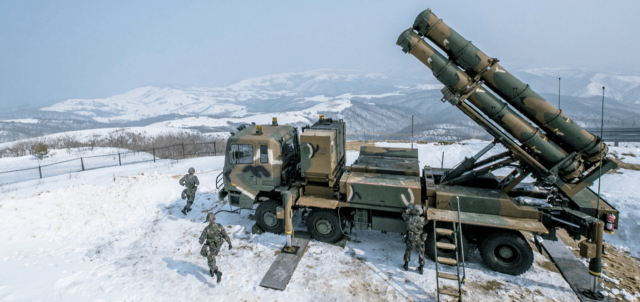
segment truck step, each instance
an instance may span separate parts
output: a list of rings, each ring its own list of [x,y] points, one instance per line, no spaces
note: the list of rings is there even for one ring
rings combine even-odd
[[[437,248],[449,250],[456,250],[456,246],[453,244],[441,242],[437,242],[436,244]]]
[[[454,259],[442,257],[437,257],[437,262],[440,263],[446,264],[448,265],[455,266],[457,265],[457,261]]]
[[[458,276],[450,273],[442,272],[438,272],[438,277],[441,278],[452,280],[454,280],[458,281],[459,280]]]
[[[456,289],[445,287],[439,289],[439,294],[442,294],[447,295],[453,297],[459,298],[460,296],[459,291]]]
[[[453,235],[453,230],[450,229],[436,228],[436,232],[438,235],[451,236]]]

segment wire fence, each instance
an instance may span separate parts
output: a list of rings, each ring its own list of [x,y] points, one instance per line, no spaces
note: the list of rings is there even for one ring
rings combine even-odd
[[[368,131],[359,131],[346,134],[352,140],[360,139],[366,141],[402,140],[418,142],[423,141],[459,141],[467,139],[476,139],[491,140],[492,138],[489,134],[484,131],[469,127],[467,128],[442,128],[434,129],[413,134],[409,133],[391,133]],[[640,128],[603,128],[603,141],[619,144],[617,142],[640,142]],[[600,136],[600,128],[585,128],[591,133]]]
[[[417,132],[413,134],[409,133],[390,133],[370,131],[361,131],[349,133],[346,135],[352,140],[375,141],[395,140],[420,142],[429,141],[427,142],[438,141],[459,141],[469,139],[479,139],[488,140],[493,139],[489,134],[482,130],[471,127],[463,127],[459,128],[439,128],[425,131]]]
[[[610,128],[604,127],[602,130],[602,139],[607,142],[614,142],[617,147],[619,142],[640,142],[640,128]],[[601,131],[600,128],[587,128],[586,130],[590,132],[595,135],[600,136]]]
[[[85,171],[131,164],[149,162],[154,162],[168,159],[175,160],[205,156],[211,156],[224,155],[225,143],[217,142],[194,143],[188,144],[177,144],[144,150],[128,151],[101,155],[85,156],[31,167],[4,171],[0,171],[0,185],[2,185],[38,179],[68,174],[72,178],[74,173]]]

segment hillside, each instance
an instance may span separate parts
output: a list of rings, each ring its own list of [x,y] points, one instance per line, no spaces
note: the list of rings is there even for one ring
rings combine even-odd
[[[280,122],[300,126],[312,123],[319,114],[347,120],[350,133],[366,131],[381,133],[406,134],[411,133],[411,116],[414,115],[414,130],[417,140],[432,140],[478,138],[488,139],[484,132],[459,111],[441,102],[440,86],[432,75],[407,73],[401,76],[344,71],[316,70],[304,72],[279,74],[247,79],[228,86],[211,88],[140,87],[121,94],[99,99],[70,99],[35,110],[11,111],[0,114],[0,142],[66,131],[118,127],[158,126],[191,129],[202,133],[234,131],[237,126],[244,123],[270,123],[272,117],[278,117]],[[587,127],[597,127],[600,123],[601,86],[606,86],[605,127],[640,127],[640,76],[553,69],[528,69],[515,71],[516,75],[529,84],[552,104],[557,105],[558,76],[562,77],[562,92],[561,109],[575,121]],[[350,137],[354,139],[409,139],[408,135],[366,135],[361,133]]]

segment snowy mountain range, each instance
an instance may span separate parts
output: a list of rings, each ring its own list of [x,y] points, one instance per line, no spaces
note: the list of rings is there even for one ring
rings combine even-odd
[[[27,117],[16,114],[0,118],[14,121],[41,115],[49,118],[40,118],[40,122],[46,124],[55,121],[82,121],[82,125],[77,129],[131,126],[159,126],[195,129],[202,132],[230,131],[240,124],[253,122],[260,123],[270,123],[272,116],[278,117],[280,122],[299,126],[311,123],[321,114],[348,120],[349,132],[369,131],[383,133],[411,133],[411,115],[415,116],[415,133],[434,133],[444,129],[476,127],[467,117],[449,105],[441,103],[440,83],[425,69],[420,73],[408,73],[397,75],[326,70],[315,70],[306,72],[278,74],[246,79],[228,86],[209,88],[178,88],[147,86],[109,97],[97,99],[70,99],[39,109],[38,113],[30,112]],[[516,70],[512,72],[553,104],[557,105],[558,93],[558,77],[562,78],[562,110],[576,121],[586,126],[595,126],[599,116],[602,86],[606,86],[605,95],[607,99],[605,114],[609,122],[634,122],[637,115],[640,127],[640,76],[545,68]],[[20,122],[13,122],[13,128],[3,127],[10,131],[20,128]],[[32,123],[24,128],[33,129],[40,125]],[[0,126],[9,124],[3,121]]]

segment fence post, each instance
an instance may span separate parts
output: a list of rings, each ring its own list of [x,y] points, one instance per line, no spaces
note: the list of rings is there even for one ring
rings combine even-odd
[[[183,158],[184,160],[186,158],[185,151],[185,147],[183,142],[182,144]]]
[[[82,156],[81,159],[80,157],[81,161],[82,171],[85,171],[85,168]]]
[[[156,161],[155,148],[153,148],[153,158],[155,164]]]
[[[43,178],[42,173],[41,167],[39,164],[39,169],[40,179],[42,179]]]
[[[121,167],[121,155],[122,154],[118,153],[119,159],[119,164]]]
[[[214,146],[214,156],[217,156],[216,142],[215,141],[213,142]]]

